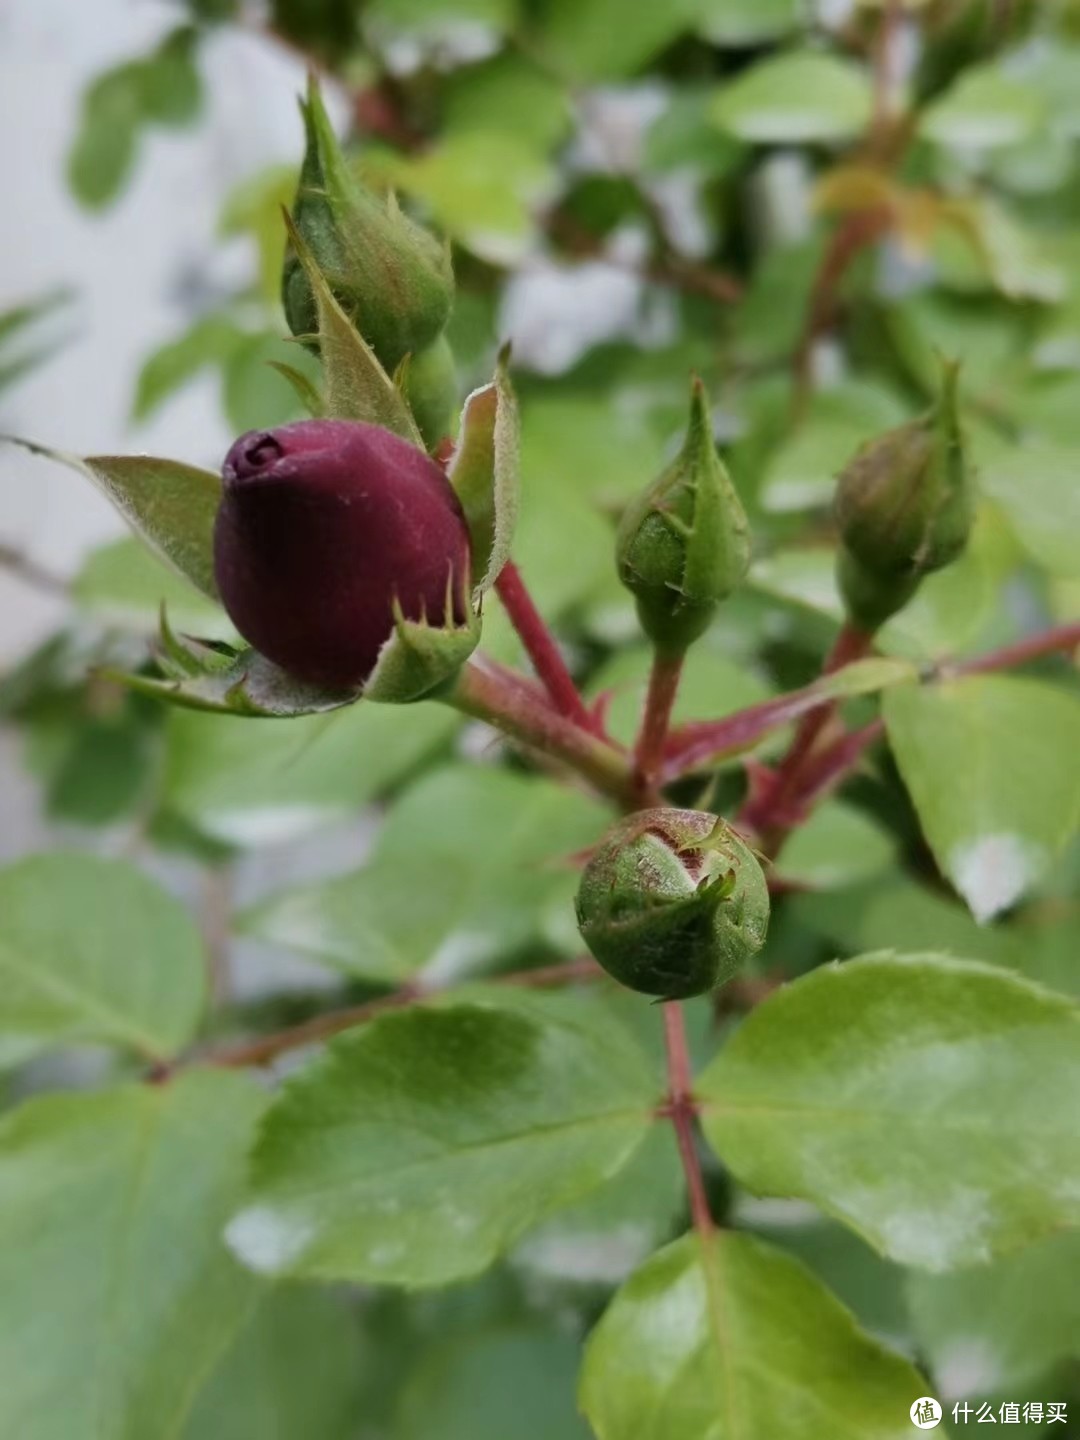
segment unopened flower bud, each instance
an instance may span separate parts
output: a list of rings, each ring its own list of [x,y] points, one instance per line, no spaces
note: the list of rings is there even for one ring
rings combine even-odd
[[[439,625],[464,621],[470,577],[469,537],[461,505],[439,466],[415,447],[379,426],[319,418],[242,436],[230,449],[223,468],[223,495],[214,535],[215,576],[224,606],[241,635],[257,650],[296,678],[335,689],[357,688],[369,677],[399,617]]]
[[[945,363],[939,397],[926,415],[881,434],[863,445],[840,475],[834,510],[841,542],[838,576],[850,616],[865,629],[873,629],[907,602],[924,576],[951,563],[964,549],[972,528],[975,505],[974,487],[959,419],[957,394],[958,364]]]
[[[328,119],[317,84],[313,79],[302,111],[308,140],[292,214],[295,225],[339,303],[389,373],[409,354],[418,354],[439,337],[449,315],[453,297],[453,280],[448,248],[401,212],[392,196],[385,201],[362,185],[350,170]],[[309,278],[297,256],[290,249],[284,264],[282,297],[287,320],[294,336],[312,338],[317,330],[316,308]]]
[[[726,470],[715,449],[704,387],[695,379],[687,434],[681,453],[650,487],[625,510],[617,536],[617,563],[620,579],[635,597],[642,626],[658,650],[680,654],[707,629],[719,604],[743,581],[749,563],[750,545],[746,515]]]
[[[405,368],[403,392],[421,436],[429,450],[434,450],[440,441],[449,436],[459,399],[457,371],[452,349],[445,335],[440,335],[431,345],[408,360]]]
[[[577,913],[581,935],[594,956],[611,975],[629,988],[666,999],[679,999],[707,992],[728,981],[765,942],[769,916],[769,897],[765,877],[755,854],[731,827],[710,813],[670,808],[642,810],[617,823],[588,861],[578,890]]]

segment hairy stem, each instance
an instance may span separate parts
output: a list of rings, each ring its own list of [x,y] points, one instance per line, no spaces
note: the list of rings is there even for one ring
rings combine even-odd
[[[667,654],[657,651],[654,655],[641,725],[634,751],[636,780],[642,797],[646,797],[653,791],[662,760],[673,708],[677,694],[684,662],[684,654]]]
[[[437,698],[466,714],[487,722],[513,740],[560,761],[588,780],[596,789],[630,810],[634,808],[635,798],[632,769],[624,751],[552,708],[544,699],[502,669],[475,655]]]
[[[542,682],[557,710],[583,728],[594,729],[594,723],[585,706],[555,640],[535,604],[516,565],[508,560],[495,583],[496,592],[525,648],[537,675]]]
[[[664,1112],[672,1121],[687,1185],[693,1225],[703,1239],[711,1238],[716,1228],[710,1209],[697,1149],[694,1131],[695,1104],[692,1091],[692,1077],[682,1004],[677,1001],[664,1002],[663,1011],[667,1059],[668,1099]]]

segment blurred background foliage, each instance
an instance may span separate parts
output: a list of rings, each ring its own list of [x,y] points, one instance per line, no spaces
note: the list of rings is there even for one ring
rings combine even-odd
[[[179,0],[165,38],[95,78],[84,94],[66,165],[70,191],[90,211],[118,206],[164,130],[198,125],[204,113],[203,52],[223,27],[243,27],[321,72],[358,171],[452,238],[459,293],[450,331],[464,391],[488,378],[499,342],[511,336],[524,422],[520,565],[591,693],[612,692],[612,731],[630,737],[649,662],[611,561],[614,516],[678,446],[689,371],[701,373],[715,402],[715,431],[751,516],[755,553],[751,580],[689,659],[678,718],[714,717],[812,679],[839,620],[828,511],[837,470],[863,439],[921,410],[934,389],[936,352],[962,357],[966,418],[983,494],[973,544],[882,632],[884,651],[925,663],[990,647],[1076,614],[1080,590],[1080,8],[1075,0],[468,0]],[[178,629],[227,637],[225,618],[126,537],[93,552],[69,582],[5,546],[0,559],[29,584],[65,593],[69,619],[0,678],[0,708],[65,840],[196,876],[219,1001],[210,1027],[269,1026],[421,976],[488,972],[575,955],[572,868],[542,864],[587,846],[598,825],[592,801],[533,785],[522,763],[460,765],[461,754],[493,760],[487,741],[438,706],[362,707],[279,724],[167,711],[95,674],[104,663],[138,663],[163,598]],[[578,1335],[619,1280],[677,1225],[681,1187],[666,1137],[633,1172],[529,1238],[483,1282],[419,1299],[284,1289],[262,1304],[194,1407],[189,1440],[356,1436],[422,1440],[567,1440],[585,1433],[572,1403]],[[988,960],[1077,995],[1077,845],[1043,865],[993,923],[976,923],[986,876],[944,881],[892,760],[880,756],[797,836],[778,865],[784,888],[759,977],[794,976],[837,954],[933,949]],[[717,1170],[710,1177],[718,1210],[805,1258],[874,1332],[928,1364],[939,1396],[1080,1398],[1075,1237],[1057,1236],[992,1267],[941,1279],[902,1271],[805,1205],[754,1202]],[[285,333],[279,298],[283,206],[295,190],[296,167],[276,165],[235,187],[218,217],[220,241],[246,240],[246,272],[234,285],[197,287],[187,324],[146,357],[131,399],[132,437],[197,376],[213,372],[233,431],[295,419],[294,394],[268,361],[311,364]],[[0,313],[0,385],[48,359],[35,328],[70,302],[49,294]],[[322,861],[310,885],[290,867],[288,845],[395,799],[383,828]],[[731,805],[746,782],[736,763],[686,783],[684,799]],[[971,755],[961,737],[926,778],[945,806]],[[236,893],[245,856],[282,853],[259,894]],[[305,958],[282,988],[260,966],[265,947]],[[9,1072],[12,1097],[61,1082],[40,1065]],[[509,660],[517,644],[494,609],[485,622],[485,646]],[[986,760],[1001,786],[1024,786],[1007,745]],[[11,1046],[10,1062],[56,1047],[56,1035]],[[1047,739],[1068,766],[1076,735]],[[411,880],[418,869],[432,878],[421,906]]]

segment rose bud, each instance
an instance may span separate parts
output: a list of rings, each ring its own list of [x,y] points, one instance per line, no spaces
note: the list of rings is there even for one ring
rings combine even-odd
[[[406,620],[462,623],[467,613],[470,570],[469,538],[461,505],[439,466],[414,446],[381,427],[343,420],[315,419],[241,436],[228,452],[223,469],[223,499],[217,515],[214,539],[215,574],[223,603],[238,631],[253,647],[298,679],[341,690],[361,686],[375,667],[380,651],[395,630],[395,608]]]
[[[611,975],[629,988],[666,999],[679,999],[707,992],[728,981],[765,942],[769,916],[769,895],[763,871],[752,850],[730,826],[711,813],[659,807],[631,815],[614,826],[591,857],[582,876],[577,898],[578,927],[589,950]]]
[[[312,78],[303,112],[307,143],[292,218],[333,294],[389,374],[408,354],[416,355],[437,340],[449,316],[453,298],[453,279],[448,248],[401,212],[392,196],[387,202],[360,184],[343,155],[324,108],[317,82]],[[291,247],[283,267],[282,300],[292,334],[308,340],[317,330],[316,308],[309,278]]]
[[[743,580],[749,563],[750,545],[746,515],[727,472],[716,451],[705,392],[700,380],[694,380],[690,418],[684,446],[670,466],[626,509],[618,530],[616,557],[620,579],[635,597],[642,627],[658,650],[679,655],[707,629],[719,605]]]
[[[872,630],[907,603],[924,576],[951,563],[964,550],[971,531],[975,507],[974,485],[959,419],[957,397],[958,364],[945,363],[939,397],[926,415],[881,434],[863,445],[841,473],[836,494],[835,515],[841,541],[837,576],[850,618],[863,629]]]

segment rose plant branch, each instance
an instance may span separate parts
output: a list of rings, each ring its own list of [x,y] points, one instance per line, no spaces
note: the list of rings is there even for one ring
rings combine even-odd
[[[516,564],[508,560],[495,582],[495,589],[539,677],[557,710],[583,728],[594,729],[595,724],[584,704],[555,639],[535,603]]]
[[[470,717],[484,721],[522,745],[563,762],[590,782],[595,788],[627,809],[634,806],[635,789],[632,769],[628,757],[618,747],[554,709],[511,673],[480,656],[470,659],[438,694],[438,699]]]
[[[641,794],[646,797],[652,792],[661,763],[685,659],[681,653],[670,654],[657,650],[652,663],[641,726],[635,745],[634,758],[636,778]]]
[[[668,1083],[667,1103],[661,1110],[672,1122],[687,1186],[693,1225],[703,1240],[711,1237],[716,1227],[710,1208],[694,1132],[696,1108],[692,1087],[692,1075],[682,1002],[669,1000],[663,1007]]]
[[[181,1063],[186,1066],[197,1063],[227,1068],[263,1067],[287,1052],[320,1042],[377,1018],[385,1013],[427,1000],[454,987],[430,985],[417,981],[404,985],[394,992],[353,1006],[327,1012],[280,1031],[191,1055]],[[573,961],[483,978],[483,983],[499,986],[541,989],[556,988],[568,984],[586,982],[600,978],[603,972],[593,960],[583,957]],[[163,1067],[150,1075],[153,1080],[168,1078],[171,1067]]]

